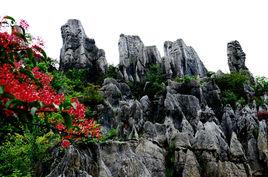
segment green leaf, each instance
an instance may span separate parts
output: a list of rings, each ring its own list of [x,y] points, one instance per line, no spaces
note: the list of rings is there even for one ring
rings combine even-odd
[[[5,105],[6,108],[10,108],[15,109],[17,106],[24,105],[22,101],[20,100],[14,99],[12,99],[8,101],[7,102]],[[11,106],[12,104],[12,108]]]
[[[2,95],[6,98],[9,98],[14,99],[15,98],[12,94],[6,93],[5,93]]]
[[[31,48],[27,49],[28,58],[31,60],[29,61],[32,61],[35,65],[36,63],[35,59],[33,53],[33,52]]]
[[[34,76],[32,72],[24,68],[20,68],[20,72],[26,75],[32,79],[35,80]]]
[[[69,109],[71,105],[71,101],[68,99],[66,99],[63,104],[63,106],[65,109]]]
[[[30,113],[31,111],[31,115],[34,116],[37,110],[37,108],[36,107],[32,107]]]
[[[4,86],[0,86],[0,94],[1,96],[4,92]]]
[[[15,101],[13,100],[8,100],[5,105],[6,108],[9,108],[10,104],[13,104],[11,103]]]
[[[11,23],[14,24],[15,23],[15,19],[13,17],[9,16],[5,16],[4,19],[12,20],[11,21]]]
[[[63,115],[65,121],[65,125],[67,128],[68,129],[72,128],[72,118],[68,113],[64,112]]]

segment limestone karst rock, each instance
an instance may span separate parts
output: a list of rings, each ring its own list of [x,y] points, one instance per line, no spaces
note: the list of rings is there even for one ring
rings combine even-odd
[[[147,70],[149,69],[150,65],[159,64],[161,65],[167,78],[175,77],[177,76],[182,77],[186,75],[193,76],[197,75],[201,77],[206,76],[207,71],[204,65],[195,51],[192,47],[186,45],[182,39],[179,39],[174,42],[168,41],[164,42],[164,49],[165,55],[162,59],[156,46],[145,46],[141,40],[139,36],[134,36],[121,34],[118,45],[119,45],[119,52],[120,60],[119,67],[126,81],[135,81],[139,82],[143,80]]]
[[[67,70],[70,68],[90,68],[95,69],[100,72],[105,73],[105,72],[107,68],[107,62],[105,57],[105,53],[103,49],[98,49],[96,45],[95,44],[95,40],[93,39],[88,38],[86,34],[80,21],[75,19],[69,19],[66,24],[61,27],[61,31],[63,43],[63,45],[61,49],[60,58],[60,69],[63,70]]]
[[[186,75],[191,75],[189,76],[197,75],[201,77],[207,76],[206,75],[207,71],[203,63],[195,51],[191,46],[187,46],[182,39],[179,39],[173,42],[167,40],[164,44],[164,52],[165,54],[164,59],[164,63],[166,74],[175,77],[177,76],[182,77]]]
[[[149,65],[158,64],[162,63],[161,62],[161,58],[159,52],[156,47],[157,46],[151,46],[145,47],[139,36],[134,36],[121,34],[120,37],[118,45],[119,47],[119,68],[121,71],[126,81],[135,81],[140,82],[144,78],[146,70],[147,69],[149,68]]]
[[[236,41],[232,41],[227,44],[227,49],[228,63],[230,72],[237,72],[243,70],[248,70],[248,69],[245,64],[246,56],[246,55],[242,49],[242,48],[239,42],[235,40]]]
[[[162,59],[156,46],[145,46],[138,36],[120,35],[119,50],[120,58],[119,69],[124,79],[105,78],[100,90],[105,100],[98,106],[99,110],[98,118],[104,135],[111,130],[116,130],[117,135],[114,139],[82,146],[72,146],[65,152],[64,156],[58,156],[51,167],[49,177],[55,176],[100,177],[165,177],[176,176],[205,177],[209,176],[222,177],[253,177],[268,176],[268,155],[267,120],[258,120],[256,115],[257,109],[255,104],[233,107],[224,104],[220,87],[215,83],[215,77],[224,73],[218,72],[212,77],[206,77],[207,71],[202,62],[192,47],[187,46],[181,39],[174,42],[167,41],[164,46],[165,54]],[[164,83],[165,91],[158,97],[152,98],[140,92],[139,97],[135,97],[128,83],[129,81],[142,82],[149,67],[155,64],[159,64],[165,72],[167,78],[173,78]],[[74,29],[70,28],[66,38],[62,54],[68,56],[69,50],[72,54],[77,54],[79,62],[69,63],[68,67],[87,66],[86,62],[79,61],[90,61],[99,51],[95,45],[91,45],[90,60],[82,60],[87,55],[80,55],[82,50],[86,50],[83,42],[84,37],[72,39],[73,32],[81,30],[79,34],[83,36],[84,32],[78,22],[72,21],[68,25],[74,23]],[[245,55],[238,42],[228,43],[228,60],[231,73],[247,69],[245,65]],[[200,80],[191,80],[187,82],[177,82],[173,77],[187,75],[198,75]],[[248,94],[251,94],[251,88],[244,87]]]

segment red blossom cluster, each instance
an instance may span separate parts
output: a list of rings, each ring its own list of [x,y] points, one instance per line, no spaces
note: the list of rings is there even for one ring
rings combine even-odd
[[[39,61],[42,57],[39,52],[43,43],[40,38],[37,38],[39,45],[34,45],[30,42],[27,39],[20,30],[13,30],[12,33],[4,32],[0,32],[0,111],[3,110],[6,117],[10,117],[14,116],[19,117],[22,111],[30,115],[29,112],[33,109],[29,105],[32,103],[37,102],[41,103],[40,106],[35,108],[35,112],[31,115],[41,119],[40,113],[49,113],[53,112],[62,113],[64,119],[60,120],[54,120],[50,122],[55,128],[59,134],[63,136],[62,147],[67,148],[70,144],[69,140],[79,141],[83,138],[100,138],[100,127],[95,120],[85,118],[85,113],[86,109],[84,105],[80,103],[77,99],[69,99],[70,105],[64,106],[64,103],[69,100],[63,94],[59,94],[51,87],[52,76],[42,71],[36,66],[30,67],[25,63],[25,59],[29,60],[30,56],[38,59],[34,63]],[[20,22],[20,27],[23,31],[29,27],[28,23],[22,19]],[[71,119],[71,126],[65,125],[65,119],[66,113]],[[12,29],[16,29],[17,25],[13,21],[11,25]],[[17,105],[12,103],[13,99],[22,103]],[[11,17],[1,19],[6,21],[8,19],[14,20]],[[1,28],[3,21],[0,21],[0,28]]]
[[[38,68],[36,67],[31,70],[31,73],[32,71],[34,77],[39,81],[42,86],[40,87],[36,85],[36,81],[31,79],[25,74],[20,72],[21,67],[22,68],[21,64],[16,63],[15,61],[15,67],[14,67],[10,64],[6,64],[6,63],[1,66],[0,67],[0,85],[4,87],[4,91],[12,95],[17,99],[27,103],[38,101],[41,101],[43,104],[52,106],[53,104],[60,105],[64,100],[64,95],[62,94],[56,94],[56,93],[53,89],[50,84],[52,77],[44,73],[40,72]],[[5,101],[4,104],[6,103]]]

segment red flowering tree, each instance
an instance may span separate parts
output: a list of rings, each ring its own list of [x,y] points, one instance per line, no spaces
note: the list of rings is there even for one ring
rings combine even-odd
[[[71,141],[80,141],[95,138],[100,138],[100,127],[95,120],[86,118],[85,115],[85,106],[79,102],[76,98],[67,99],[63,94],[59,94],[51,87],[52,76],[47,71],[50,61],[43,49],[43,42],[38,38],[34,38],[26,32],[29,26],[25,20],[21,20],[18,25],[12,17],[6,16],[0,20],[0,117],[2,125],[2,132],[7,133],[10,131],[22,132],[24,128],[30,128],[38,125],[48,131],[54,131],[62,136],[62,147],[68,147]]]

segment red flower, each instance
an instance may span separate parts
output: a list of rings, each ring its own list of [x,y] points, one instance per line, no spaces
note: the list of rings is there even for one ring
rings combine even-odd
[[[0,95],[0,109],[3,109],[9,101],[19,101],[19,104],[11,102],[8,104],[8,108],[4,112],[5,116],[8,117],[17,116],[19,119],[21,114],[27,113],[28,116],[32,110],[31,103],[36,102],[40,103],[40,106],[37,106],[36,115],[41,119],[45,118],[47,112],[68,113],[72,118],[71,123],[72,125],[68,130],[62,122],[65,118],[65,117],[55,120],[49,120],[51,124],[55,127],[56,131],[62,135],[64,139],[61,144],[63,148],[68,148],[70,145],[70,140],[76,139],[78,142],[84,138],[98,138],[101,136],[100,131],[100,127],[95,120],[85,118],[86,107],[75,98],[71,99],[71,107],[69,108],[62,107],[65,100],[68,101],[63,94],[58,94],[51,85],[52,76],[42,71],[35,65],[30,65],[26,59],[33,56],[38,61],[42,60],[41,53],[43,45],[42,39],[38,37],[28,41],[26,40],[31,37],[24,36],[24,39],[16,33],[21,33],[22,28],[27,29],[29,26],[27,22],[21,19],[19,26],[15,23],[10,25],[14,33],[2,32],[2,28],[5,23],[0,18],[0,50],[5,53],[0,55],[0,82],[1,92],[6,93]]]
[[[61,146],[66,149],[67,148],[70,146],[70,141],[65,139],[63,140],[62,141]]]
[[[57,130],[61,131],[65,129],[65,126],[62,124],[60,123],[56,125]]]

